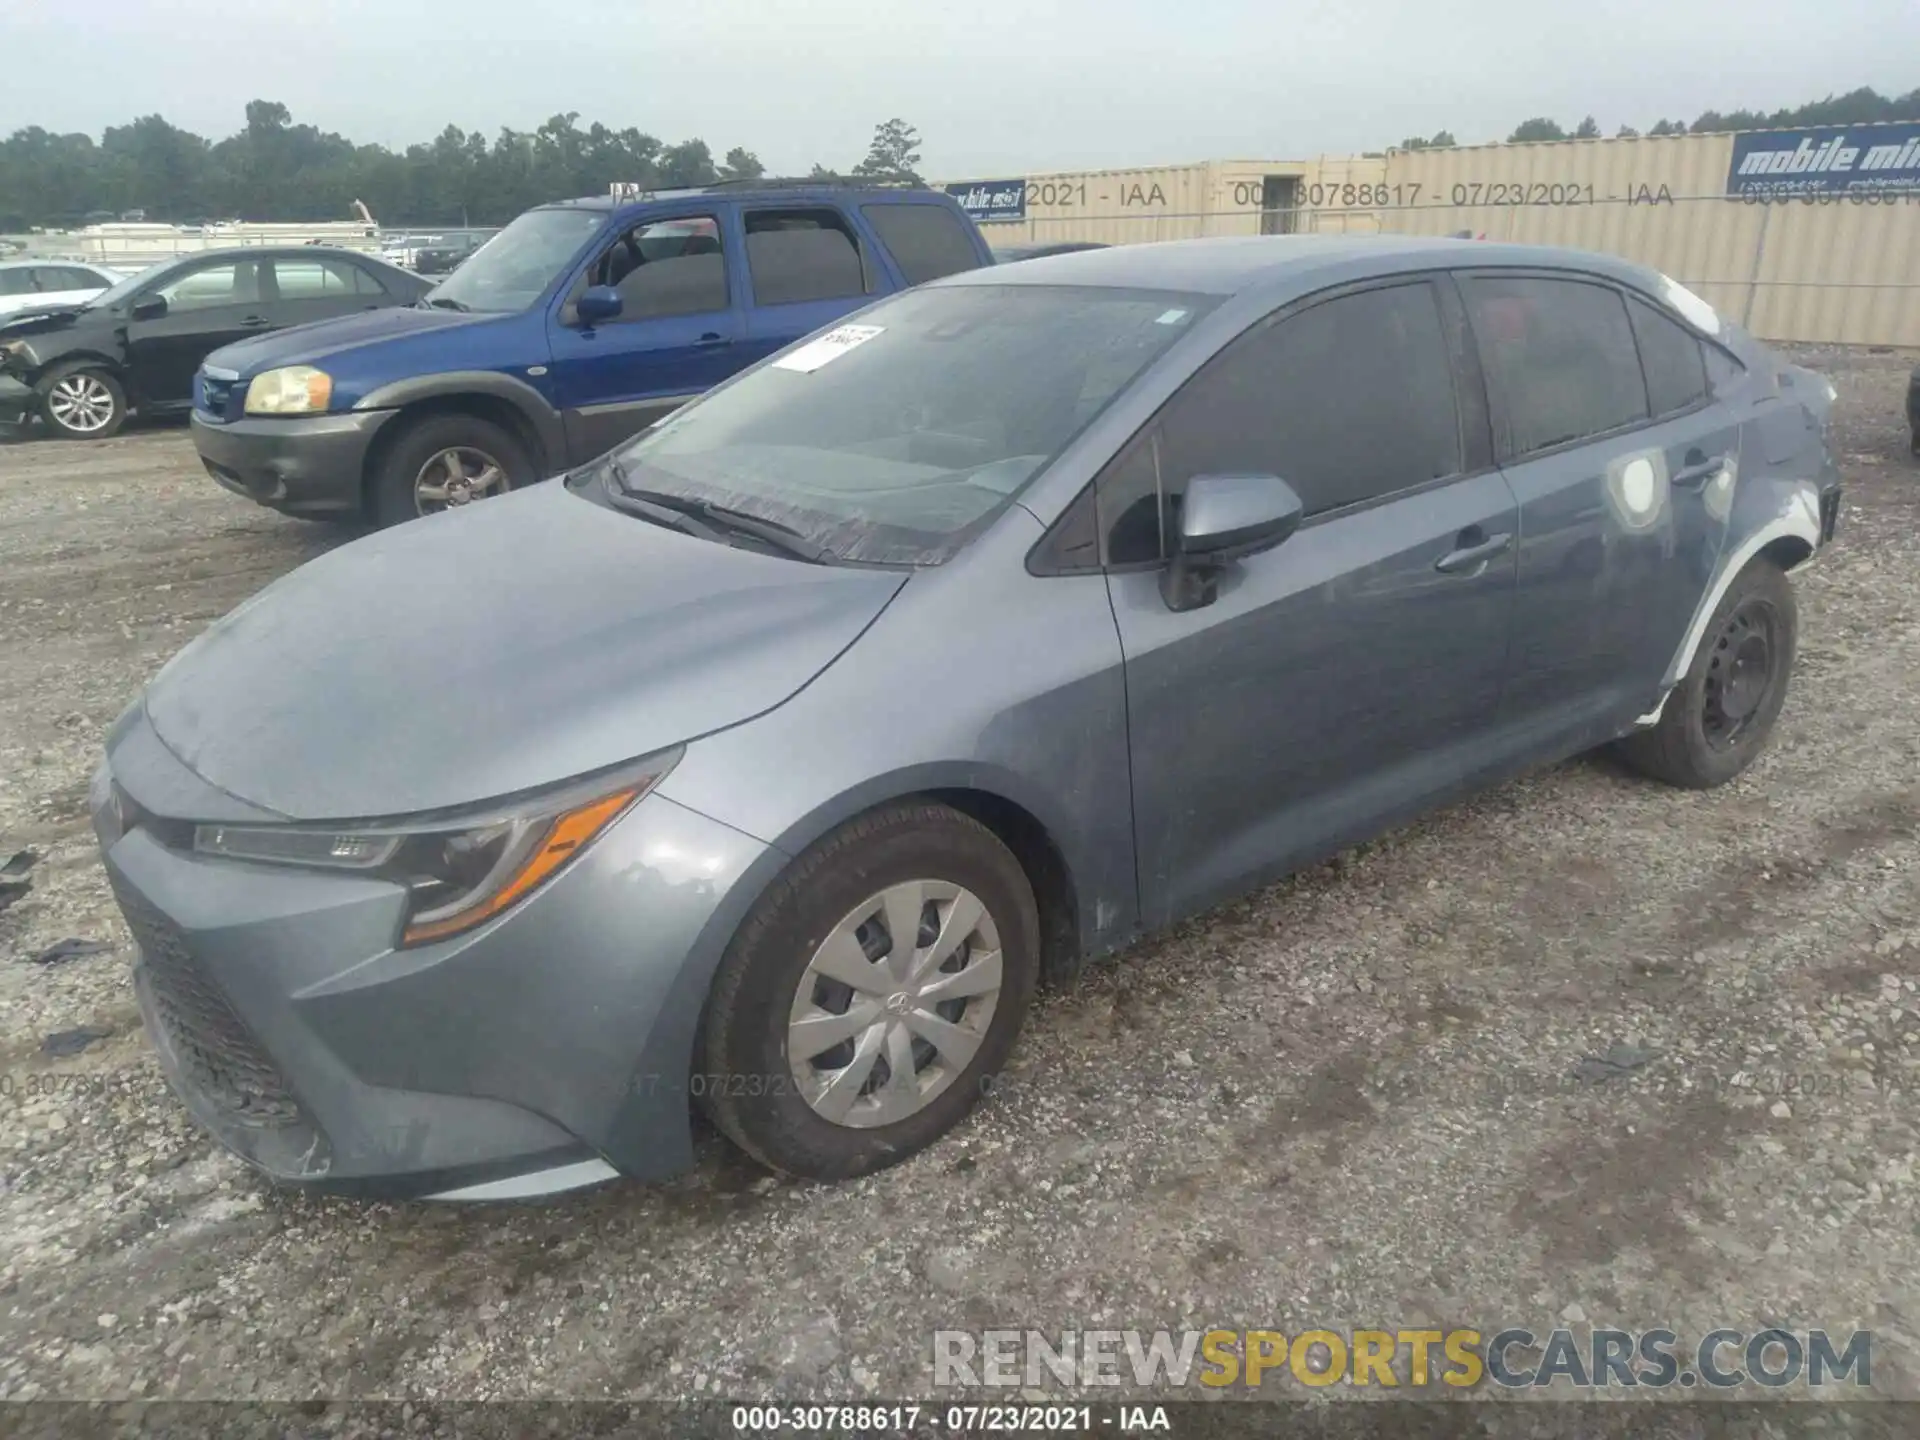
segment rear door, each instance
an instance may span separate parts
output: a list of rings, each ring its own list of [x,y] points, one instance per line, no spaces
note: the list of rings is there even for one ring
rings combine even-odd
[[[135,301],[156,296],[167,301],[166,314],[147,320],[130,320],[127,329],[128,362],[136,393],[146,401],[167,404],[190,402],[193,376],[206,356],[225,344],[278,327],[272,316],[271,259],[229,258],[198,265],[170,276],[165,283],[138,296]]]
[[[1666,313],[1604,280],[1563,272],[1474,272],[1459,279],[1488,380],[1497,452],[1521,506],[1514,667],[1502,699],[1503,721],[1529,731],[1545,749],[1567,751],[1613,737],[1658,702],[1661,676],[1680,644],[1724,542],[1731,473],[1738,463],[1738,426],[1708,394],[1700,345]]]
[[[602,453],[721,381],[739,367],[738,269],[731,262],[722,208],[711,204],[676,213],[656,214],[621,231],[576,280],[548,321],[553,389],[567,429],[569,449],[575,464]],[[581,323],[574,305],[589,286],[609,286],[620,292],[623,308],[616,319],[593,326]]]
[[[281,256],[272,261],[277,297],[271,315],[281,327],[306,324],[376,308],[386,303],[385,291],[367,270],[336,256],[293,257]]]
[[[745,206],[742,211],[749,307],[737,369],[745,367],[847,314],[890,287],[866,238],[846,213],[827,203]]]
[[[1419,276],[1322,297],[1244,334],[1190,381],[1097,480],[1097,517],[1125,659],[1139,877],[1148,923],[1163,923],[1414,812],[1492,765],[1489,737],[1505,673],[1514,594],[1516,503],[1491,459],[1481,395],[1452,293]],[[1236,564],[1209,606],[1176,613],[1161,598],[1159,575],[1186,483],[1200,473],[1277,473],[1303,497],[1308,518],[1284,544]]]

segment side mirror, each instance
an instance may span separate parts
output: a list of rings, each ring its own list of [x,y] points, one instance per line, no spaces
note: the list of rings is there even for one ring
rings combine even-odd
[[[623,300],[618,290],[611,286],[591,286],[583,293],[575,304],[575,313],[580,324],[589,327],[616,319],[623,311]]]
[[[1161,578],[1161,593],[1169,608],[1176,611],[1199,608],[1214,601],[1219,572],[1232,562],[1281,544],[1297,529],[1304,515],[1304,504],[1291,486],[1277,476],[1256,474],[1215,474],[1192,477],[1184,491],[1173,552]]]
[[[151,320],[164,317],[168,312],[168,302],[163,296],[151,295],[136,301],[130,312],[130,319],[137,321]]]

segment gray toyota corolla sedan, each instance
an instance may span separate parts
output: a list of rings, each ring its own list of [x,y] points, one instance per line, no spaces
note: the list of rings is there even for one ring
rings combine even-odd
[[[911,1155],[963,1119],[1011,1052],[1037,980],[1507,774],[1613,741],[1643,771],[1687,787],[1724,783],[1755,758],[1782,708],[1796,641],[1790,572],[1830,538],[1840,496],[1824,438],[1831,387],[1769,353],[1665,276],[1599,256],[1455,241],[1268,237],[1115,248],[975,271],[892,297],[768,360],[563,480],[347,544],[274,583],[180,653],[114,727],[92,801],[108,874],[138,944],[137,993],[163,1066],[189,1108],[218,1139],[278,1179],[324,1188],[463,1198],[524,1196],[686,1167],[694,1106],[759,1162],[802,1177],[851,1177]]]

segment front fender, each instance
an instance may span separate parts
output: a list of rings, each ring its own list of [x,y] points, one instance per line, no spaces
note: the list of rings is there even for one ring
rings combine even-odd
[[[564,464],[568,450],[561,418],[540,391],[523,380],[494,370],[438,372],[412,376],[374,388],[352,405],[355,410],[397,410],[420,402],[480,394],[513,406],[537,436],[550,467]]]

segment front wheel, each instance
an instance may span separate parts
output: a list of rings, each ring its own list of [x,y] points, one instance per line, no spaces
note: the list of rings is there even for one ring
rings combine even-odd
[[[1654,778],[1685,788],[1711,788],[1728,782],[1748,766],[1764,748],[1785,700],[1797,644],[1797,613],[1792,588],[1785,574],[1769,560],[1757,559],[1735,578],[1713,613],[1686,675],[1668,696],[1658,723],[1619,742],[1619,752],[1629,764]]]
[[[125,392],[117,379],[105,369],[78,367],[55,372],[44,379],[38,387],[41,413],[54,434],[71,439],[106,439],[119,431],[127,416]]]
[[[984,826],[944,805],[897,804],[848,823],[804,854],[755,906],[723,958],[702,1024],[692,1090],[719,1129],[751,1156],[773,1170],[808,1179],[831,1180],[858,1177],[905,1159],[953,1129],[988,1089],[1015,1044],[1038,974],[1039,926],[1032,888],[1014,855]]]
[[[372,513],[381,528],[502,494],[536,480],[535,467],[520,442],[503,427],[476,416],[445,412],[411,422],[382,456],[372,480]]]

